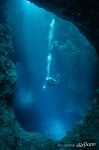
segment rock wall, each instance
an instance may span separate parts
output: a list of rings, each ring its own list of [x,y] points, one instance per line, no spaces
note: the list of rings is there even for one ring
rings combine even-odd
[[[29,1],[34,3],[40,7],[42,7],[47,10],[52,12],[58,16],[66,20],[68,20],[75,24],[78,28],[86,37],[95,48],[99,56],[99,28],[98,30],[99,24],[99,1],[97,0],[82,0],[84,1],[78,0],[45,0],[29,0]]]

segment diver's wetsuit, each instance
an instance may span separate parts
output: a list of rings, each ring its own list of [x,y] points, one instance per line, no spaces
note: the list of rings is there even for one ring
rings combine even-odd
[[[46,81],[48,85],[56,85],[57,84],[56,80],[50,77],[46,80]]]
[[[43,89],[44,89],[48,86],[46,85],[50,86],[54,86],[58,84],[59,84],[60,80],[66,75],[64,73],[64,75],[60,77],[60,74],[57,74],[56,79],[55,79],[51,77],[47,77],[46,80],[45,85],[44,83]]]

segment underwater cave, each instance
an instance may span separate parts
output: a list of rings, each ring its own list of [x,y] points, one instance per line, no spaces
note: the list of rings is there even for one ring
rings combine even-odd
[[[27,131],[35,133],[40,133],[46,136],[51,139],[59,140],[65,136],[68,131],[74,127],[77,123],[83,119],[85,115],[88,110],[93,98],[94,94],[99,84],[99,79],[98,64],[98,60],[96,52],[94,48],[86,38],[72,22],[66,21],[43,9],[36,6],[28,1],[24,0],[20,0],[19,4],[13,4],[14,8],[12,13],[12,17],[14,21],[14,25],[11,31],[14,50],[15,50],[12,59],[15,64],[17,76],[17,79],[14,91],[13,102],[13,106],[17,119],[21,125],[21,127]]]

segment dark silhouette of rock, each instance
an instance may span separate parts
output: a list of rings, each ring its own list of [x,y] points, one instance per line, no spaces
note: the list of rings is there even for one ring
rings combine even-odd
[[[56,15],[66,20],[68,20],[75,24],[77,26],[81,33],[83,33],[90,42],[95,48],[99,56],[99,28],[98,30],[99,24],[99,1],[97,0],[64,0],[34,0],[30,0],[28,1],[32,2],[38,6],[43,8],[47,10],[48,11],[52,12]]]

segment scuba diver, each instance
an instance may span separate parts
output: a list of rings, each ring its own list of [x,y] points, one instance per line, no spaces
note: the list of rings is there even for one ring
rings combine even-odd
[[[51,77],[48,77],[46,80],[47,84],[52,85],[53,85],[57,84],[57,80]]]
[[[59,83],[60,81],[60,74],[57,74],[56,78],[51,77],[47,77],[46,80],[47,85],[51,85],[50,86],[52,85],[53,86]]]
[[[50,76],[46,78],[46,81],[43,87],[44,89],[48,86],[52,86],[52,87],[60,83],[60,80],[66,75],[60,76],[60,74],[57,74],[56,78],[50,77]]]

